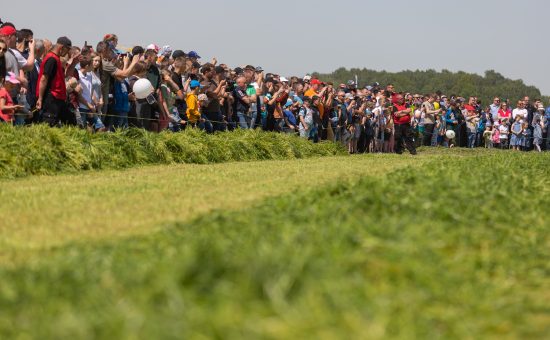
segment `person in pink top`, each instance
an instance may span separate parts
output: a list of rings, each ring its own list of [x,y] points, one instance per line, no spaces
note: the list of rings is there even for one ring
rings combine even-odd
[[[5,122],[11,123],[13,120],[15,111],[23,108],[23,105],[14,105],[10,92],[16,88],[20,82],[17,78],[14,73],[8,72],[5,78],[4,83],[2,87],[0,87],[0,121]]]

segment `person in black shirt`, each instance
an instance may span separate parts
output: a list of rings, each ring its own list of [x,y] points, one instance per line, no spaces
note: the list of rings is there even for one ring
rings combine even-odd
[[[237,114],[237,117],[239,121],[239,126],[244,129],[249,129],[250,117],[248,114],[250,108],[250,104],[256,101],[255,96],[248,96],[246,93],[246,79],[242,76],[236,79],[236,86],[233,91],[234,103],[234,110]]]

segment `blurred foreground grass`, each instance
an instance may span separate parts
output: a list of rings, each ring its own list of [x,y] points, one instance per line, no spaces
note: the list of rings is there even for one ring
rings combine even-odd
[[[419,158],[386,156],[385,162],[405,162],[391,170],[375,171],[377,162],[357,176],[339,182],[306,185],[281,196],[242,205],[239,210],[216,210],[191,221],[175,222],[151,234],[91,242],[84,240],[45,251],[42,259],[0,268],[0,338],[69,338],[281,338],[546,338],[550,331],[550,230],[547,211],[550,204],[549,169],[550,155],[494,152],[473,152],[462,157],[446,157],[454,152],[430,153]],[[288,184],[283,180],[274,185],[260,181],[249,188],[259,192]],[[348,157],[356,168],[375,156]],[[275,174],[279,168],[273,163],[264,163],[263,173]],[[175,185],[165,196],[170,199],[182,187]],[[342,167],[338,173],[347,172],[346,161],[333,161]],[[229,188],[236,183],[226,181],[215,185]],[[305,179],[312,169],[302,168]],[[75,177],[75,183],[92,178]],[[234,166],[251,167],[250,162]],[[35,195],[47,194],[51,188]]]

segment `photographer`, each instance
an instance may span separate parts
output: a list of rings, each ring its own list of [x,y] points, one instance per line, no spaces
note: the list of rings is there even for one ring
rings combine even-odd
[[[27,29],[23,29],[16,32],[16,47],[11,49],[16,58],[20,68],[25,72],[31,71],[33,69],[35,61],[35,43],[33,37],[32,31]]]

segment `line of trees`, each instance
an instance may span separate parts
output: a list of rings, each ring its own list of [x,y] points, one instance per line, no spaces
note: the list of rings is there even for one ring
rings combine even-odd
[[[336,84],[345,83],[349,80],[355,80],[356,74],[359,81],[359,86],[364,86],[377,82],[384,86],[390,83],[395,85],[396,90],[406,92],[424,94],[440,91],[448,96],[457,95],[465,97],[472,96],[478,96],[484,105],[491,104],[495,96],[505,99],[510,99],[512,104],[527,95],[532,99],[542,99],[545,104],[550,104],[550,96],[542,96],[540,90],[533,86],[526,86],[522,80],[510,80],[494,70],[486,71],[484,76],[460,71],[455,73],[445,69],[440,72],[433,70],[419,70],[413,71],[409,70],[393,73],[392,72],[353,68],[349,70],[342,67],[330,74],[324,74],[314,73],[324,81],[331,81]]]

